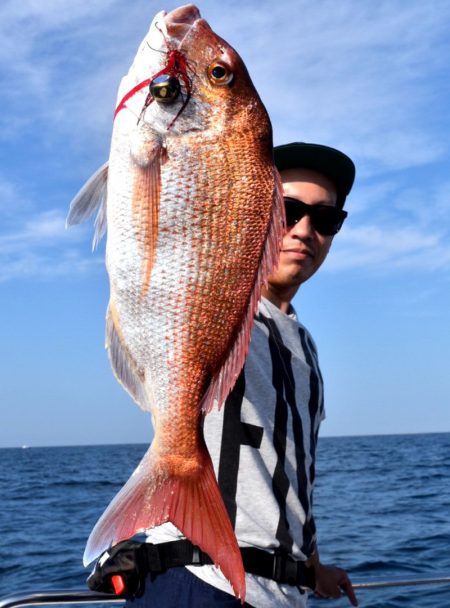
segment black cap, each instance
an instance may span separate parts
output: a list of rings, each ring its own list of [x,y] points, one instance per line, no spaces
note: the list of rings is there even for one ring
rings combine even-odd
[[[333,148],[324,145],[298,142],[288,143],[274,148],[274,159],[276,167],[280,171],[293,168],[303,168],[313,170],[323,174],[335,185],[337,194],[337,207],[343,208],[345,200],[351,189],[355,178],[355,166],[352,160],[345,154]]]

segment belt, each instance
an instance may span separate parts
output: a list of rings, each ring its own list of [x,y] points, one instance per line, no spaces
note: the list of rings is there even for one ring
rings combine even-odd
[[[278,583],[315,589],[315,573],[313,567],[307,567],[303,561],[295,560],[287,554],[277,553],[270,553],[260,549],[249,547],[240,548],[245,572],[273,580]],[[146,555],[148,571],[156,573],[164,571],[172,567],[189,565],[200,566],[214,563],[209,556],[188,540],[182,540],[155,544],[145,543],[141,548]]]

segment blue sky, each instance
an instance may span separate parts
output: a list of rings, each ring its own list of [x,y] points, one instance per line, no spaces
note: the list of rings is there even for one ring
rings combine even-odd
[[[348,219],[320,273],[301,289],[295,301],[299,316],[317,341],[326,385],[327,418],[321,432],[325,435],[450,431],[450,191],[450,78],[449,2],[344,0],[307,2],[298,0],[221,2],[209,0],[198,6],[213,28],[240,52],[272,119],[276,144],[296,140],[336,145],[355,160],[358,180],[347,204]],[[88,176],[107,158],[117,86],[157,10],[175,8],[149,0],[21,0],[3,0],[0,9],[0,293],[1,344],[0,391],[1,414],[0,446],[148,442],[151,437],[150,417],[139,410],[114,380],[104,348],[104,319],[109,291],[103,263],[104,245],[91,254],[92,227],[88,225],[65,231],[64,220],[70,200]]]

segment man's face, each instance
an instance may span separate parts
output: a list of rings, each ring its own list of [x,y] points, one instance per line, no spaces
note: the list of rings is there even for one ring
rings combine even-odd
[[[269,286],[282,289],[298,287],[312,276],[320,267],[327,255],[334,236],[324,236],[318,233],[313,227],[309,216],[305,215],[295,224],[288,227],[283,239],[280,257],[278,266],[269,277]],[[322,174],[311,170],[303,169],[291,169],[280,172],[283,185],[283,192],[285,196],[302,202],[309,205],[336,205],[336,191],[332,182]]]

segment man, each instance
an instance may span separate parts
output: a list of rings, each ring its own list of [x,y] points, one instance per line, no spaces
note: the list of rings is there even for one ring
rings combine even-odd
[[[275,163],[280,172],[283,184],[287,223],[278,266],[269,278],[256,317],[249,351],[244,368],[222,411],[212,411],[204,420],[205,439],[214,464],[220,488],[243,555],[247,588],[246,605],[257,608],[307,605],[304,586],[310,586],[319,597],[336,598],[344,591],[353,605],[357,604],[350,580],[343,569],[320,564],[312,506],[316,447],[319,425],[324,416],[322,380],[315,346],[310,334],[297,320],[291,302],[300,286],[314,274],[325,260],[334,237],[347,215],[342,208],[354,181],[355,167],[348,157],[335,149],[313,144],[293,143],[274,148]],[[146,579],[144,596],[133,601],[132,605],[164,608],[187,607],[241,606],[221,572],[208,563],[207,556],[198,557],[188,544],[188,557],[181,555],[186,549],[186,540],[168,545],[180,547],[181,554],[163,558],[170,564],[184,563],[186,568],[170,567],[161,574],[152,574]],[[147,542],[159,544],[180,539],[180,534],[170,523],[148,532]]]

